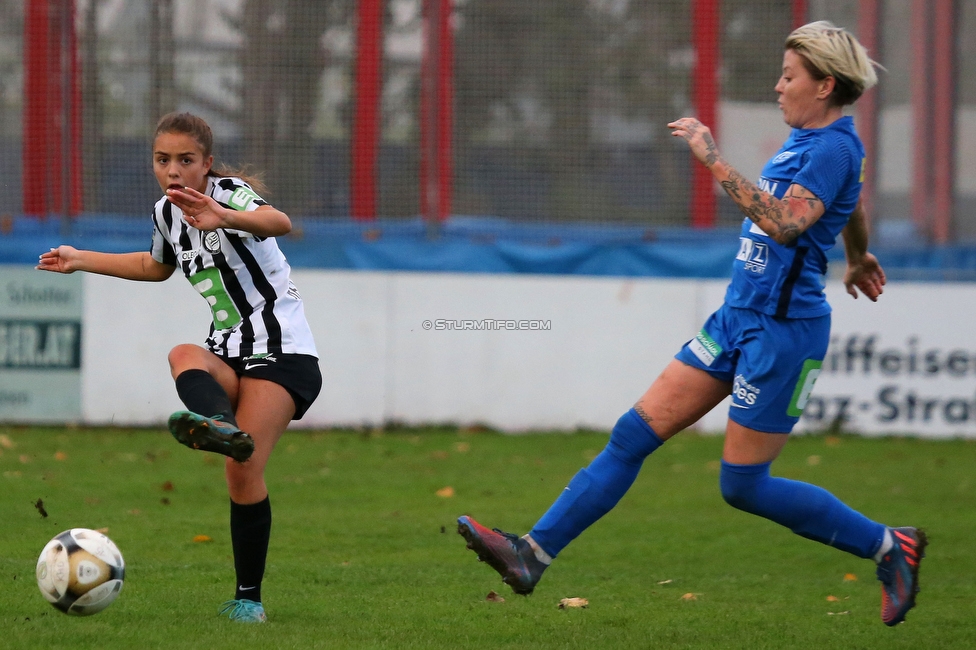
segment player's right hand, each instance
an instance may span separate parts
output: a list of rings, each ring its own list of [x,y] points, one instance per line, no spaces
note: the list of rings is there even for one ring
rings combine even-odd
[[[66,245],[62,245],[40,255],[38,264],[35,269],[68,274],[72,273],[76,270],[74,263],[78,256],[78,251],[74,248]]]

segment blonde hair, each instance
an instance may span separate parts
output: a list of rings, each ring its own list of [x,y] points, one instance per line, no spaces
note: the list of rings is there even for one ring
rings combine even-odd
[[[868,57],[867,51],[853,35],[827,21],[818,21],[798,27],[786,39],[785,48],[794,51],[803,58],[805,67],[815,79],[820,80],[829,76],[835,78],[835,87],[831,95],[831,102],[840,106],[852,104],[867,90],[876,85],[878,80],[874,68],[884,68]]]

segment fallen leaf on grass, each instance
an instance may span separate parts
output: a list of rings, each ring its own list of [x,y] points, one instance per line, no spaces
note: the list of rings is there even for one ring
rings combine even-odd
[[[0,434],[0,447],[8,449],[12,449],[17,445],[5,434]]]
[[[456,451],[460,453],[467,453],[470,449],[470,444],[466,442],[459,442],[454,445]]]
[[[829,616],[840,615],[846,615],[850,614],[850,610],[844,610],[846,611],[838,612],[827,612],[828,617]]]
[[[96,533],[97,532],[107,535],[108,531],[109,533],[109,528],[107,527],[104,527],[96,529]]]
[[[25,454],[21,454],[19,457],[19,462],[22,464],[28,464],[31,462],[31,458],[29,455]]]
[[[206,543],[214,541],[209,535],[195,535],[192,541],[196,543]]]
[[[489,602],[497,602],[502,603],[506,600],[496,592],[491,589],[487,595],[485,600]]]
[[[43,518],[48,518],[48,513],[44,507],[43,500],[39,498],[34,504],[34,506],[38,511]]]
[[[54,455],[54,459],[57,461],[64,461],[67,459],[67,455],[65,452],[61,451],[57,451]]]
[[[171,481],[167,480],[162,484],[161,489],[166,492],[169,492],[174,490],[174,485]]]
[[[690,592],[681,596],[680,600],[689,601],[694,601],[698,599],[698,597],[704,595],[700,593],[690,593]]]
[[[853,581],[857,581],[858,579],[857,575],[852,573],[846,573],[843,578],[844,582]]]
[[[584,598],[574,597],[570,598],[564,598],[560,600],[558,607],[559,609],[576,608],[587,608],[589,604],[588,600]]]
[[[812,455],[807,458],[807,464],[811,466],[815,466],[821,464],[821,457],[818,455]]]
[[[664,585],[671,584],[673,581],[673,579],[666,579],[668,580],[663,580],[656,583],[659,585]]]
[[[828,595],[825,599],[829,602],[837,602],[841,599],[837,597],[832,595]]]
[[[841,440],[838,436],[828,435],[825,439],[826,446],[832,447],[840,445]]]
[[[453,497],[455,493],[453,487],[449,486],[448,486],[436,491],[436,495],[443,498],[448,498]]]

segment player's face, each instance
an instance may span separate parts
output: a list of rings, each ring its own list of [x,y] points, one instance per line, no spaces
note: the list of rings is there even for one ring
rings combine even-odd
[[[785,122],[793,128],[812,128],[818,125],[825,115],[828,103],[824,100],[829,93],[826,79],[818,81],[811,76],[804,64],[802,56],[791,49],[787,49],[784,54],[782,74],[774,89],[779,95],[778,102],[782,111]]]
[[[191,135],[182,133],[162,133],[156,137],[153,148],[154,172],[161,189],[165,192],[169,188],[189,187],[201,192],[205,192],[207,183],[206,177],[212,165],[213,155],[204,157],[201,146]]]

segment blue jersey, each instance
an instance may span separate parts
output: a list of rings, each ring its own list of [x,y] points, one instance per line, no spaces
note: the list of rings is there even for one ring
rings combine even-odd
[[[826,206],[821,218],[789,245],[778,244],[746,217],[741,230],[739,252],[733,264],[732,278],[724,301],[731,306],[751,309],[780,318],[811,318],[831,313],[823,291],[827,268],[827,251],[831,249],[857,204],[862,185],[865,154],[851,117],[843,117],[827,126],[817,129],[794,129],[778,153],[765,164],[757,186],[781,200],[790,185],[799,184],[811,192]]]

